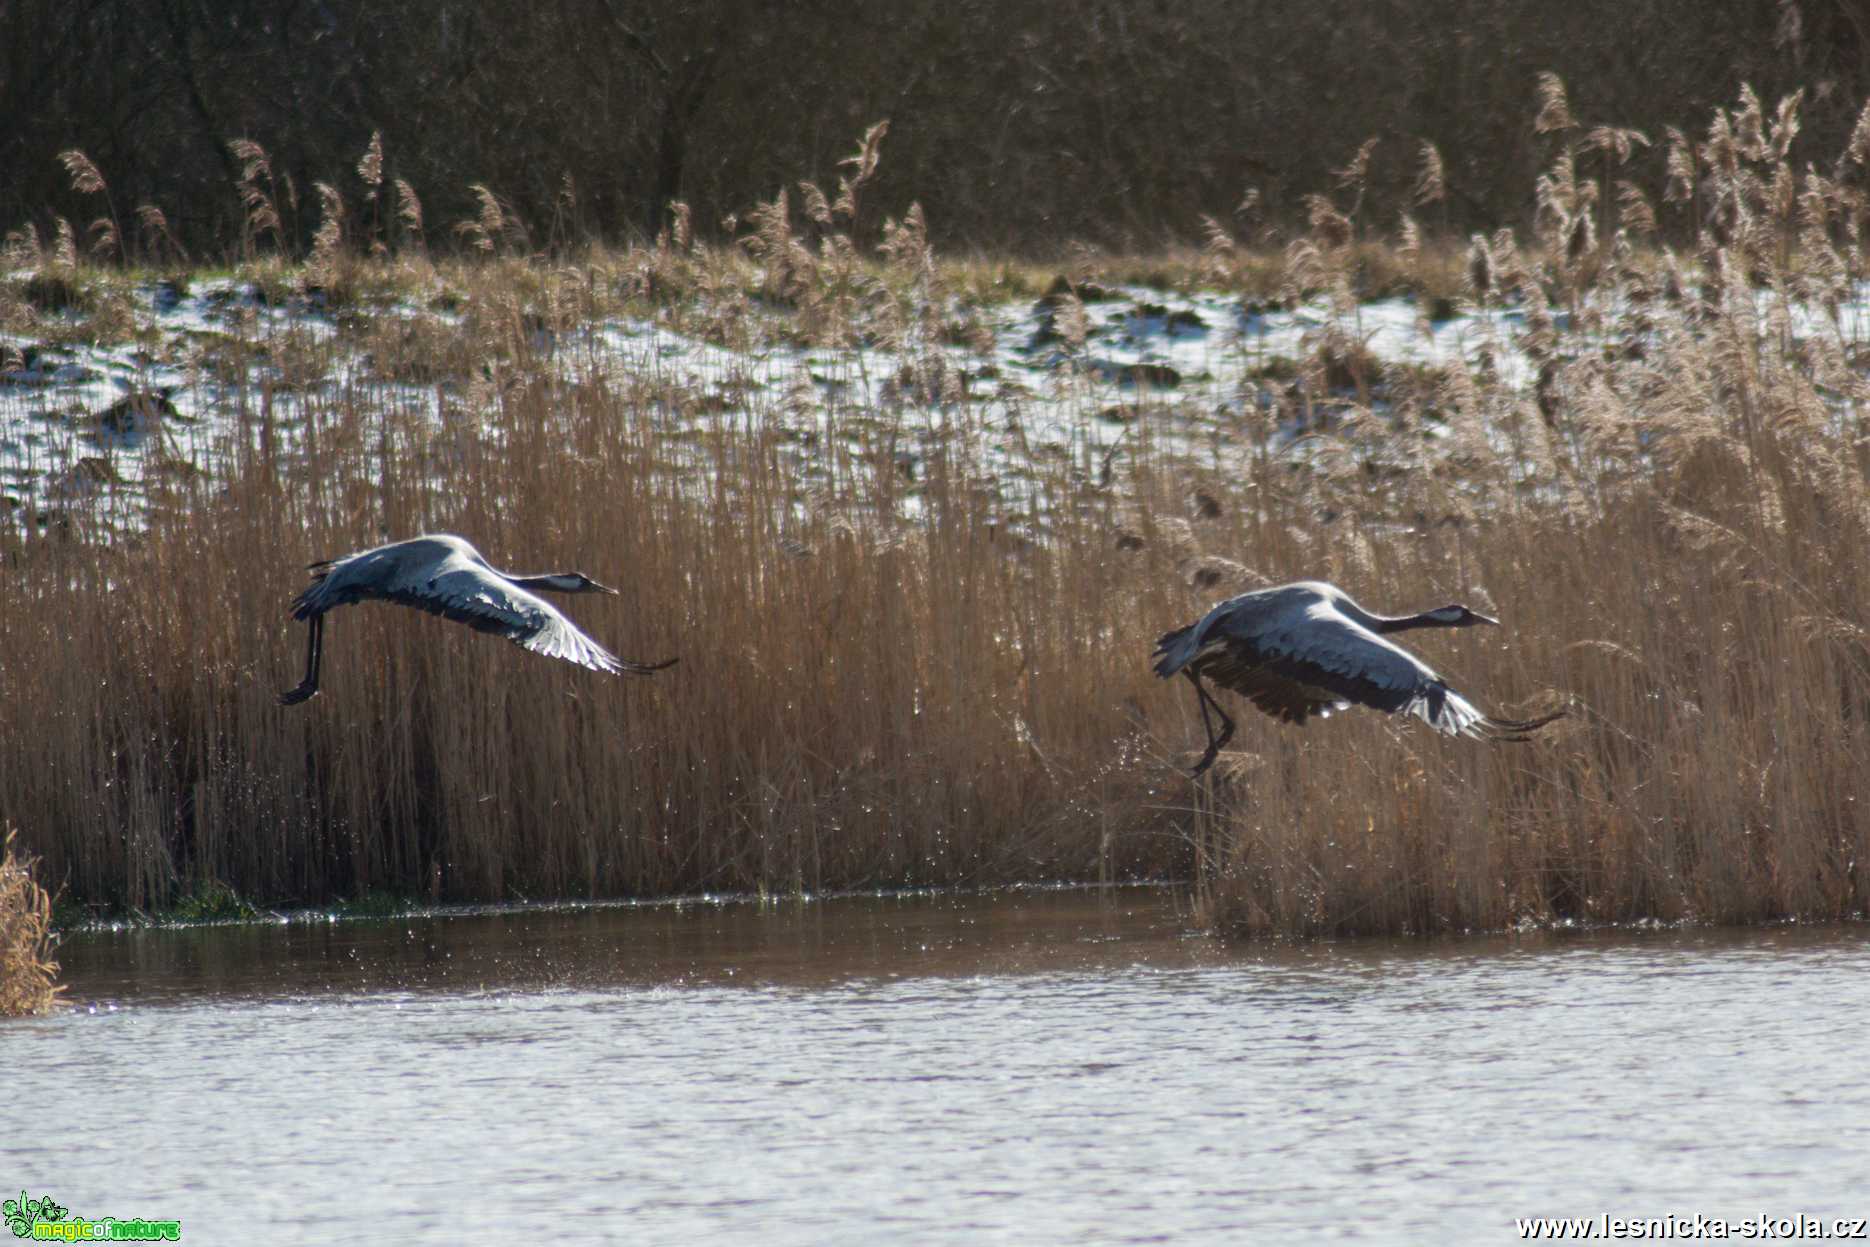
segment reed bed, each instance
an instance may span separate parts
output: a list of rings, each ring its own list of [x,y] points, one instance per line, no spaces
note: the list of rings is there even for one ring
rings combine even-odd
[[[476,275],[467,311],[429,357],[439,371],[458,353],[495,371],[437,423],[371,382],[253,394],[252,425],[227,440],[218,474],[164,486],[138,528],[95,541],[75,527],[7,542],[11,604],[0,630],[10,684],[0,802],[51,830],[37,846],[75,899],[116,908],[153,909],[216,883],[264,903],[313,902],[382,890],[427,899],[582,897],[693,891],[932,885],[1173,871],[1174,839],[1083,836],[1085,821],[1136,831],[1149,823],[1150,775],[1130,772],[1104,746],[1132,732],[1113,684],[1128,661],[1115,622],[1127,589],[1100,565],[1117,502],[1060,464],[1033,476],[1023,508],[1049,515],[1044,542],[979,501],[979,465],[962,429],[924,438],[913,484],[890,449],[896,434],[854,413],[855,435],[806,454],[779,396],[724,417],[671,381],[568,372],[540,357],[513,269],[490,264]],[[405,610],[347,610],[331,621],[325,694],[305,708],[275,705],[302,660],[303,630],[285,617],[308,561],[397,536],[440,529],[466,533],[505,565],[580,566],[624,595],[572,604],[573,617],[617,652],[683,659],[656,680],[614,681],[555,665]],[[567,332],[581,316],[549,277],[548,330]],[[250,344],[275,358],[324,349],[288,334]],[[303,453],[277,453],[289,427]]]
[[[58,965],[53,956],[52,907],[48,894],[34,877],[34,860],[14,853],[14,829],[8,826],[0,838],[0,1018],[43,1015],[55,1007],[61,988],[55,983]]]
[[[1614,155],[1634,141],[1574,125],[1553,81],[1538,126],[1552,146],[1537,237],[1426,243],[1411,219],[1379,239],[1353,162],[1278,253],[1211,222],[1207,250],[1178,268],[1259,299],[1274,270],[1282,296],[1329,309],[1305,356],[1266,370],[1239,404],[1199,411],[1167,394],[1138,399],[1123,443],[1102,455],[1019,442],[1015,400],[981,411],[933,346],[977,331],[956,292],[1010,279],[935,258],[913,218],[886,226],[881,257],[854,244],[868,135],[841,196],[762,205],[744,246],[710,249],[682,236],[562,263],[500,257],[498,203],[480,224],[493,258],[372,260],[332,242],[314,261],[320,289],[362,288],[397,263],[445,287],[458,316],[444,323],[356,315],[331,339],[260,325],[219,359],[242,407],[212,474],[167,478],[134,526],[16,525],[0,536],[10,603],[0,622],[10,712],[0,724],[0,807],[30,829],[46,876],[89,905],[150,909],[214,886],[267,905],[381,893],[464,901],[1156,877],[1194,882],[1205,922],[1246,934],[1437,932],[1565,922],[1832,920],[1865,912],[1863,767],[1870,700],[1870,435],[1861,329],[1865,136],[1823,173],[1792,171],[1798,102],[1722,110],[1702,140],[1668,139],[1666,181],[1646,193]],[[1566,703],[1572,716],[1530,745],[1491,748],[1358,711],[1295,731],[1241,706],[1236,745],[1199,786],[1182,773],[1203,738],[1189,690],[1150,675],[1152,641],[1230,591],[1302,577],[1330,578],[1379,611],[1465,600],[1507,626],[1420,638],[1418,650],[1483,707],[1514,716]],[[297,677],[304,636],[284,615],[307,561],[422,531],[460,531],[509,568],[580,567],[624,596],[573,601],[571,615],[619,654],[683,661],[655,680],[605,681],[394,607],[348,609],[330,618],[324,694],[305,707],[274,704]],[[887,411],[750,388],[731,400],[650,363],[621,373],[581,362],[578,343],[623,308],[644,308],[713,341],[811,344],[831,372],[862,368],[861,345],[887,340],[914,362]],[[1477,350],[1445,368],[1403,367],[1360,352],[1359,311],[1373,273],[1476,316]],[[368,341],[375,371],[320,383],[345,336]],[[1677,252],[1657,228],[1660,212],[1695,213],[1695,243]],[[238,384],[242,358],[264,358],[304,381]],[[440,390],[435,418],[405,401],[409,380]],[[1058,301],[1065,346],[1079,345],[1069,291]],[[1418,207],[1440,193],[1426,152]]]

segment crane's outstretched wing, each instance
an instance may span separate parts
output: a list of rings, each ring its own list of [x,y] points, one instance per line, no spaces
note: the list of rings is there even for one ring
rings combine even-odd
[[[503,636],[531,652],[576,663],[587,668],[614,673],[647,671],[652,668],[618,658],[583,632],[550,603],[527,590],[487,576],[470,567],[451,569],[426,580],[385,587],[382,598],[413,606],[482,631]]]

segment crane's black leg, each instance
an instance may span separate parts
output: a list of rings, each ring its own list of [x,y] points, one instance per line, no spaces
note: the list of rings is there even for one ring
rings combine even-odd
[[[279,695],[278,701],[283,705],[294,705],[309,699],[318,691],[319,674],[322,646],[322,634],[323,614],[311,616],[308,625],[307,669],[301,683],[293,689]]]
[[[1191,778],[1199,777],[1214,763],[1220,751],[1231,738],[1235,730],[1235,722],[1206,690],[1199,678],[1194,672],[1184,668],[1184,672],[1196,690],[1206,732],[1208,736],[1208,746],[1201,759],[1191,771]],[[1221,722],[1222,729],[1217,738],[1209,715],[1210,706]]]
[[[1215,734],[1211,717],[1208,708],[1205,691],[1197,678],[1191,673],[1185,671],[1197,693],[1199,711],[1203,720],[1205,735],[1211,747],[1215,743]]]

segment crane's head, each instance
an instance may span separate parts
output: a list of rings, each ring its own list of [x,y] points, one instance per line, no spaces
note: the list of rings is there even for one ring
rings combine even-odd
[[[617,595],[618,591],[597,582],[580,572],[573,572],[566,575],[567,580],[576,583],[566,592],[591,593],[601,593],[611,595]]]
[[[1450,604],[1425,612],[1422,617],[1442,626],[1453,627],[1467,627],[1481,624],[1498,626],[1498,620],[1478,613],[1461,604]]]

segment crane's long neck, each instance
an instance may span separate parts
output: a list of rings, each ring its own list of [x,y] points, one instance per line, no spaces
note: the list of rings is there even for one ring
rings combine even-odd
[[[573,593],[582,591],[585,582],[583,577],[576,573],[552,573],[521,576],[502,573],[504,579],[524,589],[531,591],[543,590],[564,593]]]
[[[1458,621],[1445,616],[1445,608],[1402,616],[1387,616],[1374,614],[1365,610],[1347,598],[1341,598],[1334,604],[1338,611],[1369,630],[1380,634],[1397,633],[1419,628],[1458,626]]]
[[[1419,628],[1434,627],[1448,627],[1459,626],[1456,622],[1438,617],[1432,611],[1397,617],[1371,616],[1372,622],[1366,626],[1379,633],[1397,633]]]

